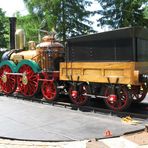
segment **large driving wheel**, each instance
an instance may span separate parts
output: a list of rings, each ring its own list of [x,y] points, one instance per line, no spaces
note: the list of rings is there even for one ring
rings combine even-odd
[[[77,86],[76,90],[75,87],[72,85],[70,86],[69,91],[69,95],[72,102],[73,103],[77,105],[84,105],[88,103],[89,102],[89,98],[91,98],[86,95],[90,93],[90,89],[88,84],[84,83],[80,84],[82,85]]]
[[[56,82],[48,81],[47,82],[43,82],[41,89],[43,96],[48,102],[51,102],[57,99],[58,95],[57,85]]]
[[[118,86],[114,86],[114,91],[113,93],[113,88],[110,86],[106,87],[105,92],[105,96],[108,98],[104,99],[106,105],[111,109],[117,111],[122,111],[126,109],[131,105],[132,99],[130,94],[128,90],[125,86],[117,85]]]
[[[147,91],[147,87],[144,85],[140,86],[131,86],[131,90],[130,91],[132,95],[133,103],[139,103],[144,100],[145,96],[146,98]]]
[[[1,90],[4,94],[8,95],[13,93],[16,89],[16,76],[14,75],[8,74],[10,73],[14,73],[15,71],[16,66],[13,62],[9,61],[4,61],[6,62],[1,63],[0,68],[0,84]]]
[[[38,89],[38,84],[39,86],[38,78],[39,80],[37,73],[35,73],[31,66],[26,64],[24,64],[19,68],[18,72],[22,74],[22,76],[18,76],[18,88],[20,92],[21,93],[25,96],[27,97],[31,97],[35,95]]]

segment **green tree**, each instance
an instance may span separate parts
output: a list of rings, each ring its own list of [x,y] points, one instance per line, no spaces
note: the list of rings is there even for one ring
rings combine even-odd
[[[148,26],[144,18],[144,7],[147,1],[148,0],[124,0],[126,1],[120,0],[97,0],[100,4],[102,6],[102,10],[99,10],[98,12],[101,16],[101,17],[98,21],[98,25],[102,26],[107,25],[111,27],[111,28],[115,28],[131,26]]]
[[[146,6],[144,11],[144,15],[145,19],[148,19],[148,6]],[[147,4],[148,4],[148,3],[147,2]]]
[[[9,32],[8,21],[9,23],[7,16],[6,18],[5,13],[0,7],[0,48],[7,48],[8,47],[9,37]]]
[[[20,29],[18,28],[24,29],[26,37],[27,42],[28,41],[32,40],[38,42],[38,38],[39,30],[40,23],[37,16],[33,15],[35,16],[29,14],[24,16],[21,16],[19,12],[18,11],[16,15],[17,17],[17,28]]]
[[[64,41],[69,37],[88,33],[93,32],[93,30],[91,26],[92,22],[90,22],[88,18],[93,13],[87,10],[86,11],[86,7],[91,5],[91,4],[90,0],[47,0],[49,1],[43,0],[39,0],[41,1],[35,0],[24,0],[25,3],[29,11],[32,16],[37,16],[39,22],[45,22],[43,26],[41,28],[43,29],[50,30],[54,29],[58,34],[59,37]]]

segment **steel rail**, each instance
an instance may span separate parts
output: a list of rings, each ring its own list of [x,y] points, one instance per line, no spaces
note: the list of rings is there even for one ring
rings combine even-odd
[[[13,94],[12,94],[8,96],[15,98],[29,101],[33,102],[34,101],[39,103],[52,105],[54,106],[58,106],[66,108],[69,108],[75,110],[86,111],[96,113],[102,113],[108,115],[123,117],[127,116],[131,116],[133,118],[148,119],[148,115],[147,113],[143,114],[145,113],[136,113],[128,111],[115,111],[110,109],[102,108],[95,107],[89,106],[78,106],[74,104],[71,103],[58,101],[48,102],[44,99],[42,99],[35,97],[30,98],[22,96],[23,95]],[[145,109],[144,112],[146,112]]]

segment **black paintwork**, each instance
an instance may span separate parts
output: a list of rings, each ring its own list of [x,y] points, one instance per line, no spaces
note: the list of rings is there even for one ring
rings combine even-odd
[[[16,24],[16,17],[11,17],[9,18],[10,24],[10,49],[15,49],[15,38]]]
[[[67,40],[67,44],[66,55],[68,61],[82,61],[86,62],[103,61],[148,61],[148,29],[145,29],[141,27],[132,27],[130,28],[124,28],[111,31],[94,34],[89,35],[81,36]]]

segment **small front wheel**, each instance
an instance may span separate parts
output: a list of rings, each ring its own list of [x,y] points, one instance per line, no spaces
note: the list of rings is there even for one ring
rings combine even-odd
[[[49,81],[45,82],[47,81],[43,82],[41,89],[43,96],[46,100],[46,101],[51,102],[57,99],[58,97],[58,91],[56,82]]]

